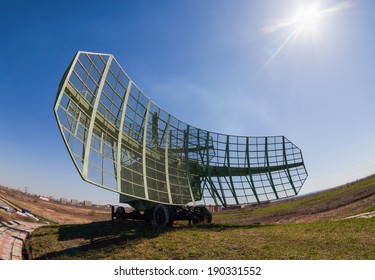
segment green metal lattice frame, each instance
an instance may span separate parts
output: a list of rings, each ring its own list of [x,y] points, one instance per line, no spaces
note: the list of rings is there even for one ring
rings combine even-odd
[[[60,84],[54,108],[55,115],[66,146],[78,171],[84,180],[108,190],[119,193],[121,202],[141,202],[138,208],[146,208],[156,202],[171,205],[185,205],[189,203],[219,204],[224,205],[257,203],[297,195],[307,177],[301,150],[283,136],[253,137],[226,135],[203,130],[184,123],[160,108],[137,87],[112,55],[86,52],[78,52],[65,73]]]

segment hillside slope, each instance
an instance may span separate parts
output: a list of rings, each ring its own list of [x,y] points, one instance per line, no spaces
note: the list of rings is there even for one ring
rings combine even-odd
[[[301,223],[319,221],[337,220],[361,213],[375,210],[375,174],[345,185],[324,191],[308,195],[281,201],[277,201],[264,205],[257,205],[243,209],[227,210],[214,215],[215,222],[219,223],[230,224],[234,223],[239,224],[260,224]]]
[[[63,204],[57,201],[49,200],[51,201],[44,201],[38,198],[40,196],[27,194],[20,191],[0,186],[0,204],[4,204],[1,199],[2,198],[12,204],[13,208],[22,209],[26,209],[43,220],[45,220],[51,223],[62,224],[89,223],[96,221],[101,221],[111,219],[111,214],[110,209],[106,209],[102,207],[83,206],[68,204]],[[20,216],[13,214],[10,212],[5,212],[0,210],[0,220],[9,220],[20,219]]]

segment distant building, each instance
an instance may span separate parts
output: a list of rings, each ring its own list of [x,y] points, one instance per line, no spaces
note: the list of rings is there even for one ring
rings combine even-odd
[[[86,201],[86,199],[83,203],[84,206],[87,206],[91,207],[92,206],[92,202],[90,201]]]
[[[207,208],[211,213],[220,212],[222,211],[222,206],[220,205],[208,205]]]
[[[71,204],[73,205],[77,205],[79,203],[78,200],[74,199],[71,199]]]
[[[50,201],[50,199],[46,197],[42,196],[39,196],[39,199],[45,201]]]
[[[60,198],[60,203],[63,204],[67,204],[67,199],[65,198]]]
[[[233,209],[239,209],[243,208],[242,205],[229,205],[225,208],[226,210]]]

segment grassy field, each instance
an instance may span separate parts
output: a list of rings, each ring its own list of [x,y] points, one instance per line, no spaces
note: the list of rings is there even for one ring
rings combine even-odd
[[[98,222],[90,224],[51,226],[41,228],[34,234],[31,240],[31,258],[36,259],[170,259],[176,260],[181,259],[322,259],[375,259],[375,218],[370,219],[351,219],[329,222],[318,222],[303,224],[269,225],[226,225],[214,224],[191,227],[181,226],[168,229],[158,229],[144,222],[130,222],[112,227],[109,222]]]
[[[103,213],[95,213],[89,209],[76,209],[64,210],[65,206],[45,204],[39,202],[31,208],[39,211],[48,206],[53,216],[59,223],[38,228],[27,242],[30,259],[151,259],[310,259],[319,260],[334,259],[375,260],[375,218],[343,219],[349,216],[375,210],[375,175],[349,184],[323,192],[241,209],[227,210],[213,214],[213,223],[208,225],[200,225],[193,227],[188,227],[186,222],[177,222],[173,228],[157,228],[150,224],[142,221],[115,221],[115,225],[111,226],[110,215]],[[21,203],[22,197],[16,202]]]
[[[189,227],[182,223],[167,229],[158,229],[147,223],[130,221],[126,222],[117,221],[114,227],[107,221],[96,222],[88,224],[59,225],[40,228],[33,235],[29,244],[31,258],[37,259],[316,259],[375,259],[375,218],[367,219],[341,219],[351,215],[374,210],[375,184],[375,177],[372,176],[345,186],[316,194],[284,201],[242,209],[228,210],[213,214],[213,224]]]
[[[229,224],[234,221],[239,224],[260,224],[295,223],[301,223],[330,220],[335,220],[358,214],[375,210],[375,176],[368,177],[346,185],[325,191],[305,196],[298,197],[283,201],[276,201],[267,205],[224,211],[215,216],[215,222]]]

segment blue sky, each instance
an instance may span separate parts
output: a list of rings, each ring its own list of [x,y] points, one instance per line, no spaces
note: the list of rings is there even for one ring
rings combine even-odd
[[[165,0],[117,1],[14,1],[3,1],[0,10],[0,184],[44,195],[59,197],[85,199],[100,203],[117,203],[117,195],[82,181],[71,160],[64,145],[53,114],[53,105],[61,77],[76,52],[81,50],[114,54],[117,60],[140,88],[160,106],[178,118],[197,127],[227,134],[255,136],[283,135],[302,149],[309,176],[300,194],[333,187],[375,173],[375,131],[373,123],[375,116],[375,57],[374,52],[375,2],[369,0],[345,1],[333,0],[319,1],[319,17],[314,26],[301,27],[289,23],[296,13],[297,7],[310,1],[282,0],[204,0],[169,1]]]

